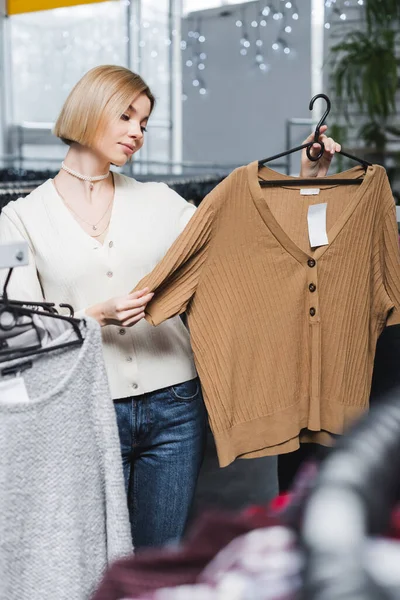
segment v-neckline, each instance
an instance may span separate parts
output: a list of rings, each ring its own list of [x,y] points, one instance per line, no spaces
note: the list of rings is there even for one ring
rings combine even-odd
[[[281,245],[299,262],[304,263],[308,258],[318,259],[329,249],[340,232],[358,205],[365,192],[368,188],[376,170],[374,165],[369,166],[365,173],[363,181],[360,185],[355,195],[332,226],[328,232],[329,245],[320,246],[310,252],[306,252],[287,234],[274,215],[269,206],[263,194],[267,188],[262,188],[259,184],[259,178],[266,180],[278,178],[282,180],[292,181],[298,179],[295,177],[278,173],[268,167],[264,167],[259,170],[258,161],[255,161],[247,165],[247,173],[250,192],[255,205],[259,213],[265,224],[270,230]],[[327,184],[332,183],[333,186],[338,178],[357,179],[364,173],[363,167],[356,166],[351,169],[336,175],[327,176],[323,178]],[[302,188],[299,184],[298,189]]]
[[[86,239],[92,244],[99,248],[102,248],[106,246],[114,223],[119,194],[118,175],[117,173],[112,172],[114,187],[114,193],[113,204],[109,223],[107,232],[103,242],[101,242],[97,239],[89,235],[78,222],[67,207],[56,187],[53,179],[49,179],[47,182],[53,191],[53,195],[57,199],[62,211],[67,215],[66,219],[71,225],[73,227],[77,228]]]

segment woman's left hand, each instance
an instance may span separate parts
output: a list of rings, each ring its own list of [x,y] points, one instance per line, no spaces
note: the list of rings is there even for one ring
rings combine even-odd
[[[319,140],[324,143],[325,149],[324,154],[319,160],[314,162],[309,160],[306,153],[306,149],[302,149],[301,166],[300,176],[306,178],[319,177],[323,177],[327,174],[332,159],[335,153],[341,151],[341,145],[336,142],[331,138],[328,138],[325,134],[328,127],[324,124],[320,129],[320,133]],[[317,156],[321,148],[316,142],[310,149],[311,156]],[[314,137],[314,132],[302,143],[312,142]]]

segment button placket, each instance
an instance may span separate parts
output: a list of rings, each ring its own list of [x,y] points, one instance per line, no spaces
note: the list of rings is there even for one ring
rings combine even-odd
[[[319,305],[318,282],[318,275],[317,262],[312,258],[307,259],[308,273],[307,288],[308,296],[308,313],[310,322],[314,322],[319,320]]]
[[[317,261],[310,257],[307,261],[307,268],[306,266],[307,277],[305,284],[307,287],[306,292],[308,300],[305,307],[307,311],[310,336],[310,398],[308,422],[309,429],[317,430],[321,428],[320,415],[320,387],[321,365],[321,327],[319,305],[319,293],[318,270]]]
[[[120,327],[118,330],[118,334],[124,338],[120,340],[122,354],[121,358],[124,364],[121,368],[123,371],[126,384],[131,390],[136,392],[141,390],[141,382],[138,370],[137,356],[132,334],[129,328]]]
[[[126,354],[124,358],[126,366],[124,370],[127,382],[127,383],[132,390],[138,390],[140,387],[140,380],[137,363],[134,350],[131,346],[126,346]]]

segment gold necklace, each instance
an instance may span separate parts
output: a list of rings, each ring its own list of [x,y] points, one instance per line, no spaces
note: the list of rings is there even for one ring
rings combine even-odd
[[[96,231],[98,226],[104,218],[108,212],[113,201],[114,197],[112,196],[110,201],[105,212],[97,223],[93,224],[88,222],[79,215],[69,204],[61,194],[58,189],[53,179],[53,183],[56,190],[58,194],[62,200],[69,209],[79,220],[88,225],[95,231]],[[94,237],[98,237],[102,234],[98,234],[97,236],[91,236]],[[108,223],[108,225],[111,219],[111,217]]]
[[[94,235],[90,234],[90,237],[97,238],[102,236],[107,230],[109,226],[110,222],[111,219],[110,219],[107,224],[104,230],[99,234]]]

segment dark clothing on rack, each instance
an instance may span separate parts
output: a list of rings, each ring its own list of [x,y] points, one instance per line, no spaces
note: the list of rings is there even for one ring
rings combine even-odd
[[[173,547],[144,551],[133,557],[118,561],[110,568],[93,599],[94,600],[119,600],[123,598],[131,598],[150,591],[165,587],[195,583],[201,572],[220,550],[226,546],[235,538],[255,529],[275,524],[274,519],[265,512],[261,514],[250,515],[219,512],[204,513],[196,522],[183,544],[175,549]]]
[[[371,391],[371,404],[378,402],[381,396],[400,385],[400,325],[393,325],[395,326],[385,328],[379,338],[377,343]]]
[[[384,329],[377,342],[371,390],[370,403],[372,405],[376,404],[384,394],[400,385],[400,325],[394,325]],[[314,444],[303,444],[297,451],[278,456],[278,477],[280,494],[290,490],[296,475],[299,470],[304,463],[311,458],[322,458],[326,453],[323,447],[318,446]]]

